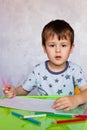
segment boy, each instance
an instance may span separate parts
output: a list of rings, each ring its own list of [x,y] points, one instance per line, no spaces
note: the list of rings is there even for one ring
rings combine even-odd
[[[53,108],[58,110],[62,109],[65,111],[67,111],[73,109],[79,105],[87,102],[87,82],[84,77],[83,74],[82,69],[77,65],[69,61],[68,60],[69,56],[72,52],[74,47],[74,32],[72,28],[66,21],[62,20],[55,20],[50,22],[43,28],[42,35],[42,46],[44,50],[44,51],[47,55],[49,60],[46,61],[35,66],[32,72],[29,74],[27,79],[22,85],[15,88],[11,86],[8,87],[10,87],[8,91],[4,86],[3,91],[8,98],[15,97],[13,96],[20,95],[26,95],[35,88],[37,87],[38,96],[39,95],[62,95],[64,96],[60,98],[55,101],[53,105]],[[78,85],[79,89],[80,89],[81,93],[77,95],[74,94],[74,86],[77,85]]]

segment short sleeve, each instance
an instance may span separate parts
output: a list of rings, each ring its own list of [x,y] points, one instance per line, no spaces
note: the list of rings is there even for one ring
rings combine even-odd
[[[80,88],[83,86],[87,85],[87,81],[84,75],[84,73],[81,67],[79,66],[78,65],[75,69],[74,76],[74,84],[78,86]]]
[[[36,80],[35,75],[33,70],[28,76],[26,80],[24,81],[22,86],[23,86],[24,89],[28,91],[32,91],[36,86]]]

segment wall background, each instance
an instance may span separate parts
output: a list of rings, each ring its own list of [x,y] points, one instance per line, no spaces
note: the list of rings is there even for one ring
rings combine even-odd
[[[63,19],[70,23],[70,25],[74,28],[75,32],[75,48],[73,53],[70,57],[70,61],[71,60],[81,65],[85,73],[86,76],[87,74],[87,58],[86,60],[87,54],[87,0],[65,0],[46,0],[46,3],[45,0],[0,0],[0,78],[1,80],[1,77],[5,77],[6,81],[10,84],[14,85],[15,86],[20,85],[34,66],[36,64],[43,61],[44,60],[46,60],[46,57],[42,49],[41,44],[41,33],[44,26],[46,24],[50,21],[56,19]],[[3,96],[2,88],[3,84],[2,83],[0,79],[0,96],[0,97]],[[35,94],[35,90],[34,92],[31,94]]]

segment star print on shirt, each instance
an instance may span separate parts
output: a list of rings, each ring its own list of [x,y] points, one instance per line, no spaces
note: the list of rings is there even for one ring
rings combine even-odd
[[[76,80],[79,82],[83,81],[82,80],[82,78]]]
[[[37,74],[40,75],[40,73]]]
[[[31,81],[31,79],[28,80]]]
[[[44,77],[43,75],[43,80],[47,80],[48,77],[45,75]]]
[[[58,89],[57,93],[59,94],[63,93],[61,88],[61,90]]]
[[[32,72],[34,74],[35,74],[33,70]]]
[[[79,72],[82,74],[82,71]]]
[[[65,77],[66,79],[70,79],[70,75],[66,75]]]
[[[73,71],[76,69],[72,68],[72,72]]]
[[[63,86],[64,87],[66,87],[65,83]]]
[[[52,86],[52,84],[49,84],[50,89]]]
[[[58,83],[60,81],[57,79],[55,79],[55,82]]]
[[[41,66],[39,65],[41,64],[37,64],[37,65],[34,66],[36,67]]]
[[[70,90],[69,95],[72,95],[72,92]]]

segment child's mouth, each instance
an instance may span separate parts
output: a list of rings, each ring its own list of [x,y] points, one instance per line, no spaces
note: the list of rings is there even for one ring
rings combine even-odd
[[[54,58],[58,59],[61,59],[61,56],[57,56]]]

